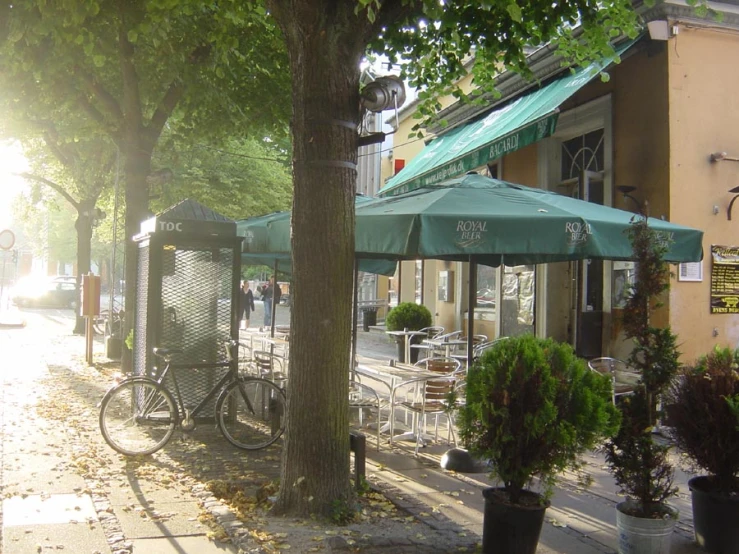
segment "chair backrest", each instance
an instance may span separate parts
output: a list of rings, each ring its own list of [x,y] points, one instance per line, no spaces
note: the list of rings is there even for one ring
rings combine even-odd
[[[446,341],[458,338],[462,333],[462,330],[457,330],[459,331],[455,331],[443,334],[437,335],[436,337],[432,337],[436,340],[442,341]]]
[[[482,354],[482,353],[491,348],[495,345],[507,339],[509,337],[499,337],[499,338],[484,342],[473,346],[473,358],[478,359]]]
[[[461,368],[461,363],[458,359],[443,357],[433,357],[421,360],[415,365],[424,368],[429,371],[437,373],[445,379],[429,379],[424,382],[424,394],[426,401],[445,401],[455,386],[455,380],[450,377],[459,375]]]
[[[627,365],[625,361],[610,357],[597,357],[599,358],[594,358],[588,361],[588,365],[590,369],[600,373],[607,374],[614,376],[616,371],[626,369]]]
[[[440,335],[444,333],[444,327],[438,326],[431,326],[420,329],[419,331],[427,333],[426,338],[431,339],[435,338]]]
[[[475,334],[477,335],[473,335],[473,346],[484,344],[484,343],[489,342],[487,335],[481,334]]]
[[[640,374],[629,367],[625,361],[609,357],[599,357],[588,360],[588,367],[593,371],[610,376],[612,385],[612,399],[615,406],[617,396],[633,394],[639,382]]]
[[[461,370],[461,362],[455,358],[439,357],[430,357],[418,361],[415,366],[434,372],[444,374],[451,374]]]
[[[255,350],[252,355],[253,364],[256,369],[259,376],[273,379],[276,375],[281,379],[285,377],[281,375],[283,372],[283,364],[280,358],[267,351]]]

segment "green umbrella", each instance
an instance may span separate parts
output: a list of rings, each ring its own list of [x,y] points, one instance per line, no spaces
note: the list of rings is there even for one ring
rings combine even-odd
[[[435,185],[426,186],[400,195],[376,199],[356,206],[356,250],[368,256],[399,259],[438,259],[470,262],[468,329],[473,329],[474,317],[476,264],[512,266],[585,259],[629,260],[633,256],[631,243],[627,233],[635,214],[546,191],[471,174]],[[699,261],[702,256],[702,231],[650,218],[649,225],[663,237],[669,247],[665,258],[671,262]],[[468,364],[472,363],[472,331],[468,335]]]
[[[249,265],[266,265],[287,273],[291,273],[291,211],[285,211],[237,221],[237,234],[245,237],[242,243],[242,263]],[[395,274],[397,262],[381,257],[365,258],[358,252],[355,270],[391,276]],[[353,303],[355,307],[354,313],[352,349],[356,354],[357,312],[357,290],[355,286]],[[357,195],[356,200],[356,206],[371,200],[368,197]],[[275,318],[273,313],[272,324],[272,335],[274,335]]]
[[[249,265],[261,265],[274,266],[276,261],[281,272],[291,273],[291,211],[285,211],[237,221],[237,234],[245,237],[242,243],[242,263]],[[362,258],[362,253],[358,251],[358,270],[366,272],[392,276],[395,272],[396,266],[396,261],[374,256],[370,259]],[[358,194],[356,201],[358,206],[372,199]]]
[[[470,174],[433,186],[428,186],[397,196],[375,199],[356,206],[356,249],[364,255],[398,259],[440,259],[476,262],[494,266],[504,264],[509,266],[586,259],[628,260],[632,258],[632,246],[626,232],[636,214],[546,191]],[[659,219],[649,218],[649,226],[658,232],[669,246],[665,258],[669,262],[699,261],[702,257],[702,231],[670,223]]]

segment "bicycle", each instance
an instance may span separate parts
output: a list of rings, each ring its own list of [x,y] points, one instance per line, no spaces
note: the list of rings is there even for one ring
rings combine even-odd
[[[112,311],[112,317],[110,310],[104,309],[93,319],[93,330],[95,334],[104,336],[119,335],[124,316],[124,311],[121,309]]]
[[[276,442],[283,434],[286,409],[285,395],[279,387],[265,379],[239,375],[237,365],[232,363],[234,350],[239,344],[231,339],[225,343],[230,369],[211,389],[195,408],[189,409],[185,407],[176,376],[176,368],[171,367],[172,355],[183,353],[181,349],[169,348],[154,348],[153,353],[164,362],[162,370],[155,370],[155,377],[137,376],[126,378],[107,392],[100,403],[99,423],[103,437],[109,446],[121,454],[130,456],[151,454],[162,448],[170,439],[178,425],[186,433],[196,428],[195,418],[216,395],[215,416],[217,426],[225,438],[236,447],[246,450],[262,449]],[[174,396],[163,382],[169,375],[175,391]]]

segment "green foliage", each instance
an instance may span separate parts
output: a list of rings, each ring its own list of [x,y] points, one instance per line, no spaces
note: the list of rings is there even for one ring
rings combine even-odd
[[[633,394],[621,401],[622,423],[618,433],[605,445],[606,457],[621,492],[636,500],[644,517],[661,512],[661,503],[678,493],[673,484],[674,471],[668,460],[669,447],[653,441],[652,430],[658,417],[657,403],[675,377],[679,367],[679,352],[677,348],[677,338],[669,327],[659,328],[650,325],[654,309],[660,306],[661,297],[669,287],[669,267],[663,258],[667,246],[665,238],[649,227],[645,218],[639,217],[633,222],[629,232],[636,268],[636,283],[629,290],[623,318],[624,333],[633,343],[633,349],[628,359],[629,365],[641,373],[640,382]]]
[[[332,503],[332,507],[330,515],[330,520],[337,525],[347,525],[355,521],[357,517],[357,511],[350,503],[345,500],[334,500]]]
[[[134,329],[131,329],[128,334],[124,342],[127,348],[132,351],[134,348]]]
[[[715,481],[719,490],[735,494],[739,493],[739,428],[739,350],[716,346],[712,352],[702,357],[691,367],[687,368],[671,386],[668,396],[670,422],[677,447],[698,467],[709,473]]]
[[[584,2],[529,2],[524,6],[514,2],[438,2],[430,1],[411,3],[396,14],[392,25],[388,25],[370,43],[371,51],[384,53],[394,63],[407,58],[410,52],[415,63],[402,65],[403,76],[414,86],[425,90],[419,110],[424,125],[438,114],[437,98],[455,91],[462,101],[481,99],[483,93],[495,96],[493,78],[500,73],[501,67],[531,76],[527,61],[527,52],[548,43],[556,47],[566,63],[584,67],[591,61],[615,54],[611,44],[614,36],[626,35],[633,38],[640,31],[640,22],[629,0],[610,0],[603,2],[588,0]],[[455,83],[469,72],[465,62],[472,51],[475,55],[475,63],[471,70],[477,90],[471,97],[459,91]],[[384,5],[377,18],[390,9]]]
[[[399,304],[390,311],[386,317],[385,322],[387,331],[401,331],[405,329],[412,330],[418,330],[432,325],[432,315],[428,308],[424,306],[410,302],[404,302]]]
[[[516,503],[524,489],[534,477],[539,477],[544,485],[545,498],[550,494],[557,473],[566,469],[579,467],[579,455],[597,444],[599,439],[615,432],[618,426],[619,416],[611,401],[611,384],[608,378],[588,369],[585,361],[576,356],[571,346],[548,339],[539,339],[529,334],[502,341],[486,352],[468,373],[466,381],[466,403],[461,406],[458,421],[462,441],[474,454],[490,460],[494,476],[501,481],[511,502]]]
[[[291,205],[292,179],[288,165],[285,160],[287,152],[268,141],[244,138],[231,138],[216,146],[203,143],[189,144],[178,139],[167,136],[155,154],[154,161],[157,166],[169,168],[174,177],[161,187],[161,196],[151,205],[154,212],[167,208],[186,198],[191,198],[232,219],[240,219],[288,209]]]
[[[372,491],[370,484],[364,476],[359,476],[359,480],[360,478],[359,487],[356,489],[358,496],[365,496]]]

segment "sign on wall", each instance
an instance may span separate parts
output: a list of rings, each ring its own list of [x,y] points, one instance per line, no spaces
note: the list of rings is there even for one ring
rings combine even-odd
[[[711,245],[712,260],[711,281],[711,314],[739,314],[739,247],[733,246],[725,246]]]

